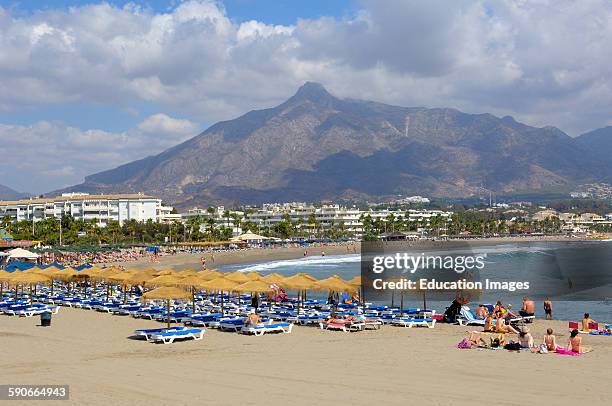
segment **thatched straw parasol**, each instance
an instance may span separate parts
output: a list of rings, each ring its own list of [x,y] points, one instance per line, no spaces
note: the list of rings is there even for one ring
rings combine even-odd
[[[173,274],[167,274],[159,276],[158,276],[151,279],[147,280],[147,284],[149,285],[158,286],[176,286],[178,281],[179,281],[183,279],[178,276]]]
[[[223,291],[231,292],[235,287],[239,285],[239,283],[223,277],[221,277],[206,282],[201,285],[201,287],[209,291],[221,291],[221,306],[222,316],[224,313],[224,308]]]
[[[262,275],[257,272],[250,272],[245,275],[251,280],[260,280],[264,277]]]
[[[198,277],[199,277],[205,280],[212,280],[221,277],[225,276],[224,275],[223,273],[215,270],[204,270],[199,272],[198,273]]]
[[[267,275],[262,278],[263,281],[275,284],[282,284],[287,278],[286,276],[276,273],[272,273]]]
[[[176,285],[186,287],[190,287],[192,298],[192,309],[195,314],[195,287],[200,288],[204,286],[209,281],[206,281],[196,275],[191,275],[177,281]]]
[[[304,299],[304,292],[316,286],[315,284],[316,278],[304,273],[299,273],[287,278],[280,284],[288,289],[293,289],[298,290],[298,314],[301,307],[301,303]]]
[[[250,280],[251,280],[247,275],[241,272],[234,272],[224,275],[224,278],[235,282],[242,283],[246,282]]]
[[[190,299],[190,294],[182,289],[174,287],[165,286],[150,291],[145,293],[141,298],[141,300],[152,300],[159,299],[166,300],[167,306],[167,325],[170,329],[170,300],[185,299]]]
[[[174,270],[174,269],[168,268],[168,269],[156,271],[156,272],[152,274],[155,276],[174,275],[178,273]]]
[[[15,285],[15,300],[17,300],[17,286],[22,284],[22,292],[24,284],[30,285],[30,303],[33,303],[32,285],[49,281],[50,277],[46,275],[31,273],[26,273],[21,272],[17,273],[13,273],[10,278],[9,282]]]

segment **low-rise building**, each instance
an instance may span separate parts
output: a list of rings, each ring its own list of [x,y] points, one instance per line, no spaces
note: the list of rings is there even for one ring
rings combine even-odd
[[[134,220],[141,222],[151,220],[158,222],[165,221],[166,217],[172,213],[173,208],[162,205],[161,199],[141,194],[92,195],[83,193],[67,193],[60,196],[35,198],[12,201],[0,201],[0,218],[8,216],[14,221],[39,221],[49,218],[61,218],[66,215],[71,215],[74,219],[94,222],[101,226],[106,226],[109,221],[116,221],[122,225],[125,221]]]

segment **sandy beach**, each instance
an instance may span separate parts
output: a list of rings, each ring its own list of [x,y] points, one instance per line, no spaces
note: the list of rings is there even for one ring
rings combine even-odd
[[[181,342],[170,345],[154,344],[129,338],[134,329],[160,327],[157,322],[63,307],[48,328],[38,327],[39,319],[0,316],[0,333],[2,349],[0,360],[0,382],[7,384],[70,384],[70,401],[49,401],[48,404],[112,405],[263,404],[345,404],[364,405],[376,402],[382,404],[469,405],[483,400],[483,389],[494,404],[567,405],[582,403],[587,396],[590,403],[608,402],[612,391],[609,386],[609,366],[612,361],[612,338],[585,336],[584,343],[593,347],[595,352],[578,357],[485,350],[459,350],[454,347],[464,334],[466,327],[439,324],[433,329],[383,326],[381,330],[350,333],[324,331],[313,327],[296,326],[292,334],[248,336],[207,329],[203,340]],[[537,320],[530,329],[539,343],[546,327],[553,327],[560,343],[566,344],[567,322]],[[29,400],[12,404],[32,404]]]
[[[207,269],[213,269],[218,266],[233,264],[251,264],[251,263],[302,258],[306,249],[309,256],[334,255],[359,254],[359,244],[351,244],[349,245],[335,245],[303,248],[299,247],[254,248],[239,250],[218,251],[213,253],[209,252],[191,253],[180,252],[174,255],[162,255],[157,258],[157,262],[152,262],[150,258],[140,258],[136,261],[116,262],[111,264],[124,266],[126,268],[143,269],[154,268],[158,269],[167,268],[172,268],[176,270],[182,270],[187,269],[198,270],[202,270],[201,258],[203,257],[207,260]]]

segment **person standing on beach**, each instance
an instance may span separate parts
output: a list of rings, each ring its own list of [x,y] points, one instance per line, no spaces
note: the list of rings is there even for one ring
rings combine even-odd
[[[523,303],[522,308],[519,312],[520,316],[527,317],[534,316],[535,314],[535,303],[527,297],[525,296],[523,299]]]
[[[547,320],[552,320],[552,301],[547,297],[544,302],[543,305],[544,306],[545,318]]]

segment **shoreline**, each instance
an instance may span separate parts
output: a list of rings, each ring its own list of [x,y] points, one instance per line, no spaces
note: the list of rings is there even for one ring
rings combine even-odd
[[[308,257],[326,255],[340,255],[361,254],[361,242],[355,242],[333,245],[323,245],[303,247],[250,248],[235,250],[195,252],[196,253],[180,252],[173,255],[163,255],[158,257],[158,262],[152,262],[150,258],[139,258],[133,261],[120,261],[98,264],[100,266],[107,266],[114,265],[123,266],[129,269],[170,268],[177,270],[183,270],[187,269],[198,270],[202,269],[201,258],[205,257],[208,269],[213,269],[217,266],[259,263],[304,258],[304,250],[308,250]],[[543,236],[541,237],[499,237],[476,239],[454,240],[419,240],[415,241],[387,242],[388,246],[397,245],[408,246],[418,249],[439,249],[472,246],[481,246],[507,244],[549,242],[604,242],[604,240],[581,238],[574,238],[559,236]]]

